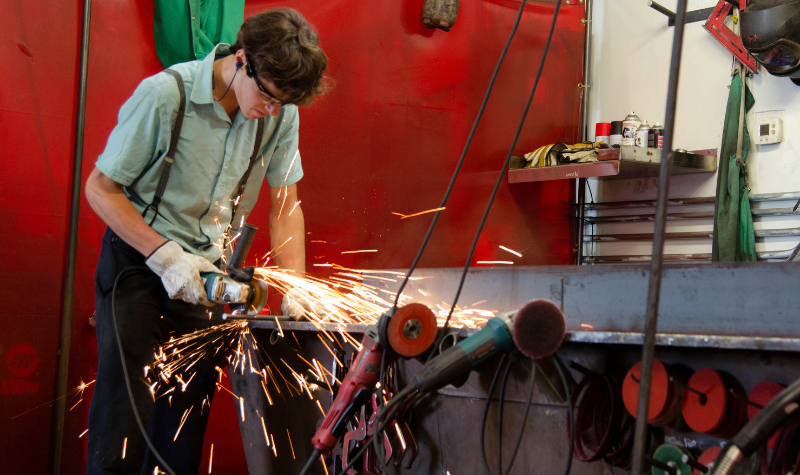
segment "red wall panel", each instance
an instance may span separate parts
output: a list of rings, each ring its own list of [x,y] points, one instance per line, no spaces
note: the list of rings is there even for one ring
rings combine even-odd
[[[246,16],[276,4],[296,7],[318,28],[336,87],[301,114],[301,146],[305,176],[298,186],[310,239],[327,241],[307,244],[307,263],[332,262],[359,268],[401,268],[409,266],[429,224],[431,215],[402,220],[391,212],[409,214],[438,206],[461,152],[498,57],[514,21],[519,3],[512,0],[463,1],[453,31],[427,30],[419,20],[423,1],[377,2],[364,0],[300,1],[247,1]],[[18,414],[54,399],[76,108],[81,2],[13,0],[2,19],[0,117],[0,146],[3,171],[0,175],[0,230],[5,238],[0,296],[4,326],[0,334],[0,457],[5,473],[45,473],[48,466],[53,410],[47,406],[13,419]],[[551,2],[528,4],[459,179],[420,265],[426,267],[462,266],[484,207],[512,139],[536,72],[553,10]],[[93,2],[83,181],[104,147],[120,107],[142,79],[162,69],[155,55],[152,33],[153,5],[145,0]],[[518,265],[568,264],[570,223],[567,217],[568,181],[531,184],[502,185],[477,249],[475,260],[514,259]],[[583,39],[582,6],[563,5],[541,83],[514,154],[521,154],[545,143],[577,140]],[[104,228],[83,199],[81,207],[69,389],[94,378],[96,355],[93,329],[86,324],[93,310],[93,273]],[[213,408],[206,446],[215,443],[214,466],[220,473],[246,473],[232,399],[221,392]],[[91,390],[67,416],[62,473],[76,474],[84,472],[84,432]],[[268,251],[266,198],[249,221],[263,229],[252,250],[254,257]],[[375,254],[341,254],[342,250],[379,249]],[[518,259],[498,249],[500,244],[523,253]],[[79,400],[70,396],[68,408]]]

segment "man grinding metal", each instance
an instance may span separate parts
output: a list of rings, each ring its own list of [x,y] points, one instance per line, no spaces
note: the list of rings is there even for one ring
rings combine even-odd
[[[203,358],[191,368],[196,373],[184,391],[176,390],[168,397],[154,399],[140,379],[144,367],[152,364],[157,342],[222,323],[223,306],[209,302],[200,274],[219,271],[229,242],[254,207],[266,177],[271,203],[269,226],[272,247],[286,243],[276,258],[277,266],[305,275],[304,216],[299,206],[290,214],[279,209],[293,209],[298,200],[296,187],[303,174],[298,147],[298,106],[307,105],[323,91],[327,57],[318,44],[318,34],[297,11],[285,8],[267,10],[245,20],[233,45],[219,44],[205,59],[178,64],[143,81],[119,111],[119,120],[86,183],[87,200],[107,226],[95,275],[98,358],[97,377],[89,416],[87,474],[152,474],[158,463],[139,431],[127,391],[112,317],[115,311],[136,406],[155,448],[177,474],[198,473],[209,410],[201,410],[201,400],[212,401],[218,366],[224,367],[223,352]],[[296,288],[284,295],[282,312],[297,318],[310,304]],[[112,289],[119,272],[132,266],[146,266],[120,278],[112,311]],[[173,439],[182,422],[180,437]]]

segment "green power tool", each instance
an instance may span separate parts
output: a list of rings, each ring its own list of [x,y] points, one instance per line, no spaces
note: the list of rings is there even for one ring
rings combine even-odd
[[[253,242],[257,228],[247,223],[242,230],[230,262],[225,269],[226,274],[210,273],[201,274],[209,300],[218,304],[229,304],[232,314],[247,315],[258,315],[266,305],[268,293],[268,287],[266,283],[254,276],[254,267],[241,268]]]

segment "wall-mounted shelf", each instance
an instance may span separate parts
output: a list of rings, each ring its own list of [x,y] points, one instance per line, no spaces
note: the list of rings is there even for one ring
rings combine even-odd
[[[662,150],[655,148],[629,147],[625,146],[618,149],[605,149],[599,151],[599,161],[586,163],[568,164],[546,167],[522,168],[509,168],[508,173],[508,183],[514,183],[597,177],[607,179],[621,179],[655,177],[659,174]],[[704,173],[715,173],[717,169],[717,149],[691,151],[675,151],[671,170],[673,175]],[[524,164],[524,159],[519,156],[511,164]]]

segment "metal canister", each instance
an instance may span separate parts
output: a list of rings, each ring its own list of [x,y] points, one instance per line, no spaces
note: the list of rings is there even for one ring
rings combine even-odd
[[[649,130],[648,139],[648,147],[662,149],[663,147],[663,137],[664,129],[662,125],[657,121]]]
[[[636,131],[642,122],[633,110],[623,121],[622,126],[622,146],[634,146],[636,139]]]
[[[648,147],[648,136],[650,128],[646,120],[644,123],[639,126],[636,132],[636,138],[635,145],[638,147]]]
[[[611,121],[609,145],[613,147],[619,148],[622,142],[622,121]]]

